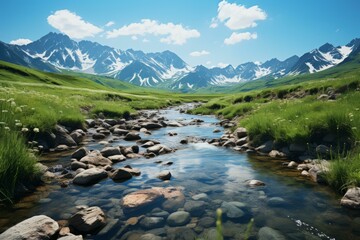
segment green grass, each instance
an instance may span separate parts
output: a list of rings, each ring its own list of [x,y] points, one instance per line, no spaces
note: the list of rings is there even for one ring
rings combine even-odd
[[[325,175],[327,181],[331,187],[342,193],[346,191],[346,189],[353,187],[360,186],[360,152],[357,148],[353,153],[349,154],[346,158],[339,156],[334,159],[330,167],[330,171]]]
[[[19,108],[15,106],[16,103],[12,100],[1,99],[0,102],[0,176],[0,202],[11,202],[14,196],[16,187],[20,184],[34,178],[37,172],[34,164],[37,162],[36,157],[29,152],[21,131],[22,127],[22,123],[18,120]]]

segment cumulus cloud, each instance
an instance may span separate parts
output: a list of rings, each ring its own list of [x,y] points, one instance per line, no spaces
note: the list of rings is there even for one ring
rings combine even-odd
[[[210,53],[210,52],[203,50],[201,51],[195,51],[190,53],[190,56],[194,57],[198,57],[206,55],[209,55]]]
[[[234,33],[236,32],[232,33],[230,37],[225,39],[224,42],[227,45],[232,45],[240,42],[246,40],[257,39],[257,34],[255,33],[246,32],[242,33]]]
[[[182,45],[187,42],[188,39],[192,38],[196,38],[200,37],[200,33],[195,29],[191,29],[184,27],[180,24],[175,24],[170,22],[168,23],[161,23],[155,20],[147,19],[143,19],[139,22],[133,23],[124,26],[118,29],[111,30],[106,32],[107,38],[115,38],[121,36],[133,36],[138,35],[142,36],[149,35],[160,36],[164,36],[160,39],[160,43],[161,42],[169,44]]]
[[[134,36],[131,37],[131,39],[135,41],[136,39],[137,41],[138,37],[134,35]]]
[[[19,39],[10,41],[10,44],[15,45],[26,45],[32,42],[33,41],[29,39],[25,39],[21,38]]]
[[[220,22],[224,22],[225,26],[232,30],[236,30],[249,28],[257,26],[256,21],[265,20],[267,16],[266,12],[256,5],[249,8],[247,8],[243,5],[234,3],[229,3],[225,0],[222,0],[218,5],[218,13],[217,18]]]
[[[110,21],[106,23],[105,26],[108,27],[109,27],[115,24],[115,22],[114,21]]]
[[[69,36],[70,38],[81,39],[88,37],[92,37],[99,33],[103,31],[102,29],[90,23],[85,21],[79,16],[75,13],[71,12],[66,9],[62,10],[58,10],[47,18],[48,23],[53,27],[63,33]]]

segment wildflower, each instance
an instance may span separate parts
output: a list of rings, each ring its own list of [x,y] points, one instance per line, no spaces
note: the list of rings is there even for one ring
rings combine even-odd
[[[16,119],[15,121],[16,123],[20,122],[20,120]]]
[[[7,127],[4,127],[5,130],[10,131],[10,128],[6,126]]]
[[[18,122],[15,124],[15,126],[20,127],[22,126],[22,123]]]
[[[34,127],[33,132],[38,133],[39,132],[39,128],[35,128]]]
[[[14,98],[11,98],[6,101],[8,102],[13,102],[14,100]]]
[[[28,132],[30,130],[27,128],[22,128],[21,131],[24,132]]]
[[[31,108],[32,111],[35,111],[35,108]]]
[[[357,130],[357,127],[352,127],[352,130]]]
[[[2,110],[2,113],[8,113],[8,110]]]
[[[16,106],[16,104],[13,100],[11,103],[11,107],[15,108]]]
[[[21,107],[17,107],[15,110],[15,112],[22,112],[22,108]]]

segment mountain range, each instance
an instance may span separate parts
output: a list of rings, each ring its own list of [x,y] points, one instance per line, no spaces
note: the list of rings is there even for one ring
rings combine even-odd
[[[360,52],[360,39],[355,39],[346,45],[336,47],[327,43],[318,48],[304,54],[300,57],[292,56],[283,61],[274,58],[263,63],[248,62],[235,67],[231,65],[222,68],[218,67],[208,68],[202,65],[191,67],[177,55],[170,51],[147,53],[131,49],[125,50],[120,50],[94,42],[86,41],[77,42],[71,39],[67,35],[51,32],[38,40],[22,46],[8,44],[0,41],[0,60],[49,72],[59,72],[66,70],[95,74],[110,77],[141,86],[169,88],[179,90],[197,89],[202,87],[230,85],[262,78],[279,78],[285,76],[319,72],[345,62]]]

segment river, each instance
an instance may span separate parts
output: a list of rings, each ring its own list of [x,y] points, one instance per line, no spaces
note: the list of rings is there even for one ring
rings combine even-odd
[[[149,159],[131,159],[114,165],[114,167],[121,167],[128,164],[141,170],[141,175],[121,183],[117,183],[108,178],[97,184],[87,187],[72,185],[62,188],[55,184],[41,187],[33,194],[26,197],[12,208],[0,209],[0,232],[24,219],[35,215],[44,214],[56,220],[67,219],[78,210],[74,207],[78,205],[99,206],[107,216],[107,226],[96,235],[85,236],[86,239],[136,239],[143,234],[149,232],[167,239],[183,239],[209,235],[215,227],[216,209],[226,202],[239,206],[243,213],[242,217],[234,218],[223,215],[222,227],[225,239],[241,239],[250,220],[254,219],[251,236],[256,240],[259,229],[266,227],[277,230],[287,239],[360,239],[360,223],[359,212],[342,208],[339,203],[339,196],[325,186],[318,185],[301,176],[299,172],[283,166],[282,161],[249,155],[225,148],[213,146],[205,142],[184,144],[180,144],[180,140],[188,136],[206,139],[219,138],[225,130],[215,125],[219,120],[213,116],[198,116],[182,113],[174,108],[159,111],[159,115],[171,120],[181,120],[187,123],[196,118],[205,121],[199,125],[189,125],[182,127],[168,127],[152,131],[152,135],[141,135],[143,139],[155,139],[168,146],[178,150],[172,153]],[[123,229],[124,223],[128,218],[136,215],[127,216],[121,210],[120,201],[124,195],[133,191],[155,187],[170,187],[168,186],[181,187],[187,201],[193,201],[192,196],[200,194],[204,206],[196,216],[192,216],[191,222],[186,226],[179,228],[169,227],[165,221],[154,229],[146,229],[139,224]],[[163,182],[155,177],[161,170],[169,170],[172,175],[171,181]],[[57,159],[49,164],[69,164],[70,156],[55,157],[48,154],[47,159]],[[250,188],[245,181],[250,179],[256,179],[265,182],[265,186]],[[160,204],[142,215],[153,216],[154,212],[164,212]],[[86,145],[89,149],[100,149],[104,147],[96,142],[91,142]],[[113,146],[135,144],[120,139],[112,143]],[[173,165],[156,164],[155,161],[173,162]],[[169,136],[168,132],[176,132],[177,136]],[[219,133],[214,133],[213,129],[221,129]]]

